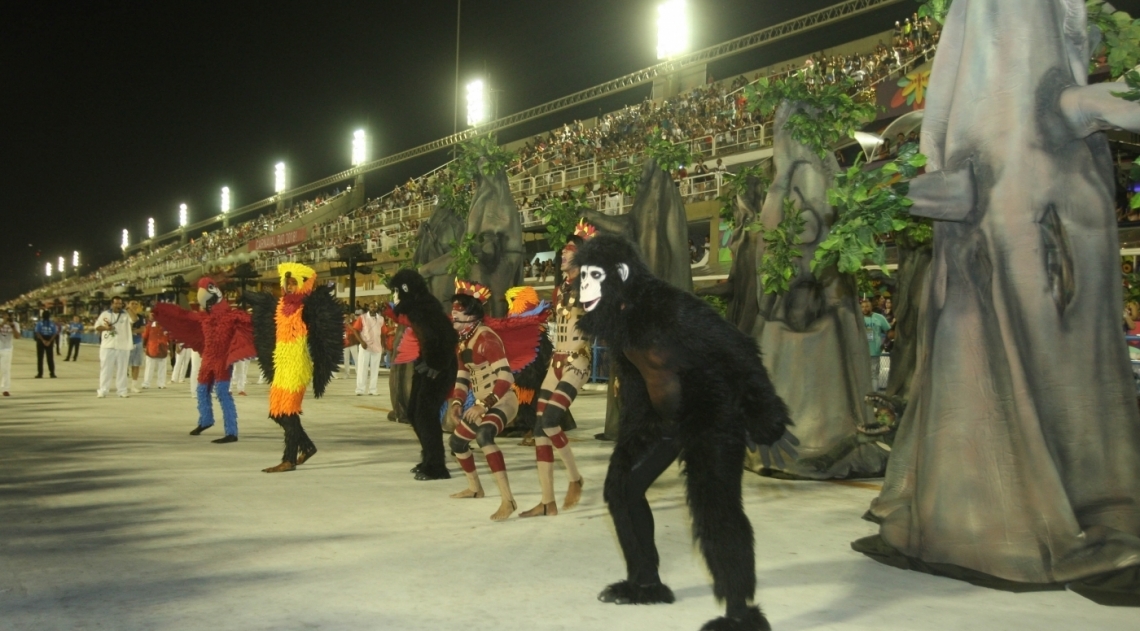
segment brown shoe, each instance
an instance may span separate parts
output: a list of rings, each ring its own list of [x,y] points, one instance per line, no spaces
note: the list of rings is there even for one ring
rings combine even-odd
[[[301,451],[298,455],[296,461],[296,465],[299,466],[303,464],[314,455],[318,452],[317,447],[316,449],[315,445],[311,451]]]
[[[296,467],[294,464],[286,461],[282,461],[281,463],[273,467],[267,468],[261,471],[268,473],[283,472],[294,471]]]
[[[542,516],[556,516],[558,512],[556,501],[549,503],[541,503],[535,507],[519,514],[519,518],[524,518]]]

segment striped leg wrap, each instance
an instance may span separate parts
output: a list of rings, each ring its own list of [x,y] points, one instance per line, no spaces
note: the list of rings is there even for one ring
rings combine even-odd
[[[547,434],[554,448],[561,449],[567,446],[569,441],[564,432],[559,429],[555,434]]]
[[[553,463],[553,449],[551,445],[536,445],[536,462],[542,462]]]
[[[462,469],[467,473],[475,473],[476,469],[473,454],[466,457],[461,457],[457,456],[457,459]]]
[[[504,459],[501,451],[495,450],[486,454],[486,458],[489,468],[493,473],[504,472],[506,471]]]

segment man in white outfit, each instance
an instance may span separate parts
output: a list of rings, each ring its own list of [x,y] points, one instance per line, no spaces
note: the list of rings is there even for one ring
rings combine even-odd
[[[374,302],[369,304],[367,312],[359,316],[353,324],[353,328],[356,332],[360,342],[360,349],[358,353],[356,395],[363,395],[367,391],[368,395],[373,396],[377,395],[378,373],[383,358],[382,331],[384,319],[377,311],[377,306]]]
[[[4,397],[10,396],[9,392],[11,375],[11,368],[13,349],[13,340],[22,334],[19,325],[13,318],[11,313],[5,313],[0,324],[0,391]]]
[[[246,359],[234,363],[232,367],[231,382],[231,390],[236,390],[238,395],[246,396],[245,388],[246,388],[250,360]]]
[[[190,390],[191,397],[197,400],[197,393],[198,379],[201,363],[201,355],[196,351],[191,350],[190,363],[190,372],[189,376]]]
[[[111,309],[102,313],[96,320],[95,330],[101,334],[100,351],[100,380],[97,394],[98,398],[105,398],[114,383],[119,397],[128,398],[128,365],[134,344],[132,334],[132,317],[125,311],[123,299],[119,296],[112,299]]]
[[[171,381],[174,383],[182,383],[185,379],[186,372],[188,368],[191,356],[191,350],[178,341],[176,345],[177,353]]]

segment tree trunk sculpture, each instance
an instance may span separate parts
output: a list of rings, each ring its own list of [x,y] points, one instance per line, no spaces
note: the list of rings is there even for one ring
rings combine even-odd
[[[727,300],[726,318],[745,334],[751,334],[755,327],[759,304],[757,271],[760,261],[758,254],[760,238],[759,233],[748,229],[756,218],[757,210],[763,203],[763,187],[758,178],[752,178],[743,194],[738,195],[734,203],[734,226],[730,237],[729,248],[732,253],[732,264],[726,281],[698,291],[698,295],[716,296]]]
[[[909,401],[910,389],[917,363],[917,342],[919,322],[919,308],[928,277],[932,255],[931,244],[915,245],[901,238],[896,240],[898,254],[897,289],[893,298],[895,318],[894,331],[894,342],[890,355],[889,373],[885,395]]]
[[[952,5],[933,67],[921,143],[929,172],[912,182],[913,213],[936,219],[933,261],[921,319],[918,364],[908,407],[901,422],[882,494],[873,502],[871,515],[881,522],[881,541],[914,561],[962,567],[1011,582],[1060,584],[1140,564],[1140,417],[1120,320],[1121,293],[1111,156],[1102,130],[1117,127],[1140,132],[1140,106],[1110,95],[1123,84],[1086,86],[1089,51],[1084,0],[956,0]]]
[[[477,262],[471,271],[471,279],[491,288],[490,315],[500,318],[506,316],[507,308],[505,294],[508,289],[522,284],[524,250],[519,209],[511,194],[505,171],[500,171],[491,176],[477,174],[478,186],[467,221],[467,232],[478,237],[474,246]]]
[[[791,199],[805,219],[797,271],[786,294],[761,294],[758,315],[753,334],[760,344],[765,365],[779,394],[788,405],[794,426],[791,430],[800,441],[798,459],[774,474],[814,479],[868,476],[882,472],[888,453],[875,442],[865,442],[843,450],[842,457],[833,457],[833,450],[842,443],[855,443],[856,427],[867,423],[870,415],[862,397],[871,390],[870,356],[854,278],[829,267],[818,279],[809,266],[818,245],[826,239],[837,215],[827,202],[827,192],[839,169],[833,155],[822,161],[814,150],[794,140],[784,126],[789,117],[799,111],[807,111],[802,104],[785,102],[776,110],[774,146],[775,177],[759,217],[765,228],[772,229],[784,218],[784,199]],[[765,243],[758,241],[757,261],[763,256]]]
[[[447,304],[454,293],[454,275],[446,271],[454,258],[451,252],[451,244],[462,240],[466,226],[463,220],[453,209],[437,205],[428,221],[421,224],[418,234],[418,244],[413,260],[419,272],[428,283],[431,293],[443,304]]]

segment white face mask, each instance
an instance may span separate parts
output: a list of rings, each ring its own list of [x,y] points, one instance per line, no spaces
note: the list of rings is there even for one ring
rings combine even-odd
[[[584,265],[580,268],[579,281],[579,292],[581,304],[586,312],[592,311],[599,303],[602,297],[602,287],[607,275],[603,268],[591,265]],[[629,278],[629,267],[624,263],[619,263],[616,268],[623,282]]]

